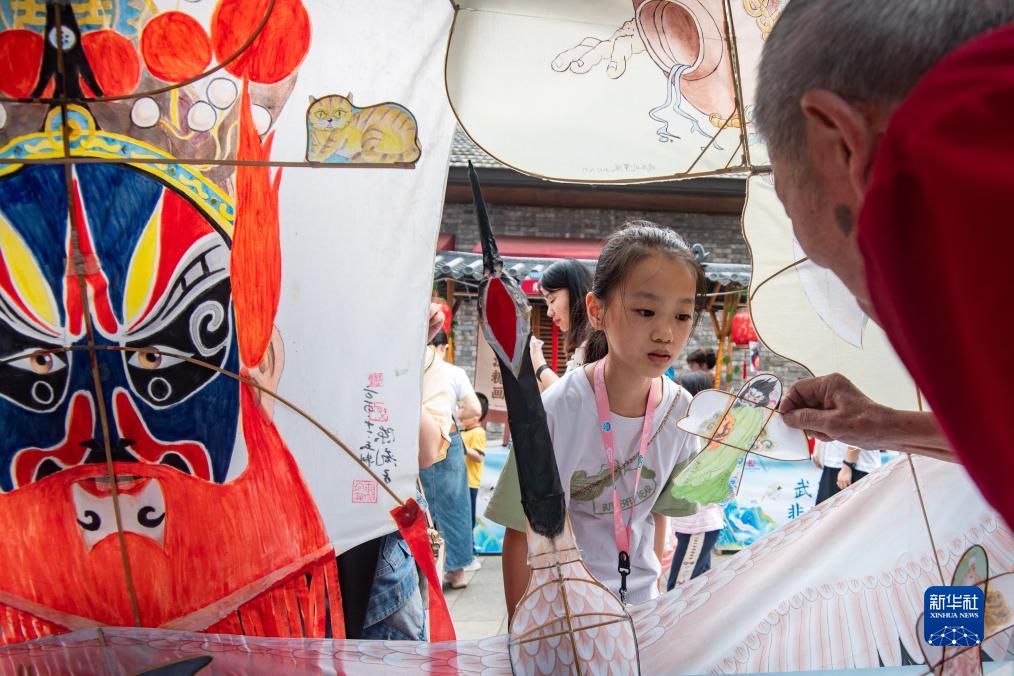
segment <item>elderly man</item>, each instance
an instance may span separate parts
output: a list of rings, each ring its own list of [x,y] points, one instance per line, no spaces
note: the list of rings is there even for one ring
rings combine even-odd
[[[1013,369],[1007,366],[981,327],[998,319],[1012,327],[1001,305],[1014,239],[1006,202],[1014,195],[1014,132],[1007,120],[1014,97],[1014,4],[1012,0],[797,0],[788,3],[763,50],[755,116],[768,145],[777,189],[801,245],[811,260],[832,270],[856,296],[862,308],[881,325],[936,414],[895,411],[873,403],[839,374],[799,382],[781,405],[788,424],[863,448],[891,448],[948,459],[952,447],[984,494],[1010,524],[1014,524],[1014,446],[1006,422],[1014,411]]]

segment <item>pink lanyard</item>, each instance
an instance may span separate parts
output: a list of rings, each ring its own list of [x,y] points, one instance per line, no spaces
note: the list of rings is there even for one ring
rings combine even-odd
[[[637,491],[641,477],[646,450],[652,430],[652,424],[658,401],[653,396],[653,382],[649,387],[644,418],[636,461],[636,471],[629,515],[624,525],[620,498],[617,486],[614,438],[612,429],[611,414],[604,378],[605,364],[608,356],[596,363],[593,373],[594,387],[600,431],[610,469],[612,485],[612,511],[614,526],[614,536],[619,555],[618,562],[618,571],[621,577],[620,600],[625,603],[626,589],[626,578],[630,571],[630,551],[633,515],[637,500]]]

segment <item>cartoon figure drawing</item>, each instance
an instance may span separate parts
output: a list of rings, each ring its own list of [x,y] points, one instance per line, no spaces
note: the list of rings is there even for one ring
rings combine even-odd
[[[672,515],[694,514],[702,505],[723,502],[732,493],[738,493],[739,482],[732,475],[750,461],[748,454],[753,453],[775,460],[800,461],[809,459],[809,451],[805,436],[801,431],[788,428],[776,410],[781,397],[782,385],[773,374],[760,374],[745,383],[737,395],[713,389],[700,391],[692,400],[686,416],[677,422],[679,427],[700,438],[701,450],[676,470],[659,502],[659,508]],[[735,512],[739,509],[732,500],[726,507],[727,517],[731,509]],[[760,506],[742,510],[743,515],[752,509],[762,516]]]
[[[331,95],[318,98],[311,97],[307,113],[307,161],[319,163],[349,163],[414,164],[421,156],[421,147],[417,135],[417,125],[414,115],[405,107],[396,103],[382,103],[360,108],[353,105],[351,93],[346,96]]]

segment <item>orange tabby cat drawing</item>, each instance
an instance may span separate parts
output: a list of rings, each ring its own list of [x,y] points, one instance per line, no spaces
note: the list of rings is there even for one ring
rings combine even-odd
[[[400,104],[387,102],[360,108],[353,105],[351,93],[346,96],[330,95],[319,98],[310,97],[310,104],[307,110],[307,161],[315,163],[342,164],[375,164],[414,165],[421,155],[421,147],[418,139],[416,118],[408,109]]]

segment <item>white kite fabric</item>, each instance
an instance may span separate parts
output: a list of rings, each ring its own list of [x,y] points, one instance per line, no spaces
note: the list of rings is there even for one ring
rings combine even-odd
[[[637,635],[642,673],[745,673],[897,666],[922,660],[916,628],[925,589],[949,579],[967,547],[980,544],[988,553],[991,575],[1014,566],[1014,536],[985,503],[960,466],[933,460],[900,458],[704,574],[658,598],[630,609]],[[301,640],[198,635],[179,632],[119,628],[81,631],[0,650],[0,664],[10,671],[31,663],[41,674],[68,670],[104,672],[112,663],[130,674],[181,659],[210,656],[214,670],[302,673],[414,674],[424,669],[430,673],[510,674],[506,635],[477,641],[438,643]],[[994,659],[1005,659],[1011,621],[1008,613],[1003,632],[984,642],[984,651]],[[937,551],[920,522],[923,508],[911,480],[915,468]],[[1003,598],[1007,608],[1014,608],[1014,598]],[[892,547],[870,545],[891,542]]]
[[[776,194],[770,172],[752,174],[748,180],[746,207],[743,214],[743,232],[750,245],[753,265],[750,290],[750,311],[758,336],[772,351],[806,366],[815,375],[841,373],[876,402],[899,409],[919,410],[921,401],[914,383],[890,345],[885,333],[862,312],[854,297],[830,270],[818,267],[806,259],[793,235],[791,222]]]
[[[459,4],[449,44],[446,77],[448,95],[462,128],[487,152],[518,171],[558,181],[598,183],[638,182],[745,169],[744,131],[752,134],[751,110],[738,106],[723,0],[679,2],[604,0],[569,0],[547,3],[536,0],[468,0]],[[742,3],[735,2],[732,15],[744,58],[754,61],[760,52],[767,8],[754,17]],[[742,82],[744,96],[752,102],[753,78]],[[745,131],[740,123],[744,115],[749,122]]]
[[[758,335],[769,349],[808,368],[815,375],[841,372],[878,403],[904,409],[919,409],[919,395],[881,330],[869,321],[834,276],[806,262],[793,238],[791,224],[774,194],[766,146],[752,121],[759,59],[764,43],[786,2],[778,0],[570,0],[548,3],[537,0],[465,0],[459,4],[448,48],[446,82],[448,97],[461,126],[480,147],[503,163],[519,171],[551,180],[578,183],[632,183],[729,174],[750,175],[743,227],[752,255],[751,311]]]

